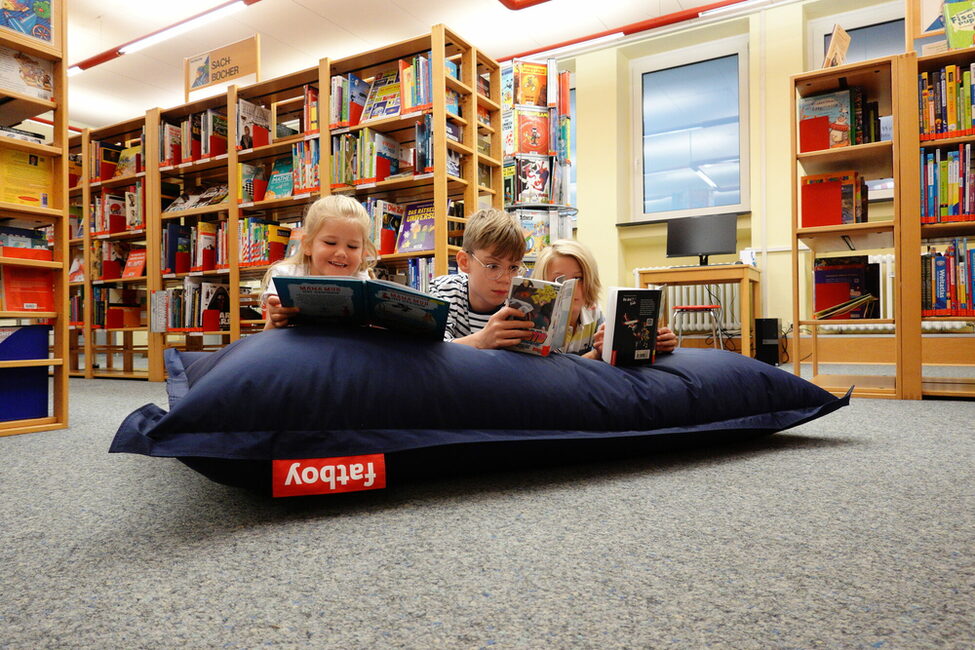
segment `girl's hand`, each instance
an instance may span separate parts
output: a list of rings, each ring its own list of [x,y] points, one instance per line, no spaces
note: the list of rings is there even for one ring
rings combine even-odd
[[[660,327],[658,330],[656,342],[656,351],[662,353],[669,353],[674,351],[677,346],[677,336],[669,327]]]
[[[300,310],[296,307],[282,307],[279,296],[275,295],[270,295],[267,299],[267,318],[264,330],[288,327],[290,318]]]
[[[604,321],[598,328],[594,336],[593,343],[593,350],[596,354],[595,359],[602,359],[604,338],[606,325]]]

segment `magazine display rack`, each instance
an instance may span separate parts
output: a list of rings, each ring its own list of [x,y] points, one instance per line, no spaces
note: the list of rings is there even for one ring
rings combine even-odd
[[[905,231],[917,204],[917,185],[906,181],[917,171],[916,151],[916,112],[913,54],[905,54],[795,75],[791,78],[794,90],[792,99],[793,205],[792,212],[793,320],[796,330],[792,340],[792,357],[796,374],[801,369],[800,331],[809,331],[813,381],[834,394],[843,394],[854,384],[856,397],[919,398],[919,379],[908,369],[918,363],[919,313],[909,296],[917,291],[917,283],[899,280],[918,277],[917,249],[909,249]],[[848,312],[815,318],[813,258],[864,255],[875,252],[894,253],[894,275],[898,279],[885,299],[894,301],[892,314],[857,318]],[[820,329],[826,325],[878,325],[894,329],[894,358],[882,360],[893,365],[892,375],[845,375],[823,373],[819,361]],[[875,217],[857,212],[855,205],[861,189],[856,179],[848,190],[844,181],[833,178],[871,179],[894,178],[893,196],[886,214]],[[856,105],[837,119],[824,117],[803,123],[798,118],[804,99],[850,90],[862,90]],[[876,132],[862,143],[842,142],[851,123],[870,130],[869,105],[874,115],[889,116],[893,126],[889,137]],[[817,208],[834,201],[836,211],[825,215]],[[865,290],[861,287],[851,289],[851,294]],[[800,251],[800,244],[808,248],[810,252]]]
[[[466,215],[481,207],[502,207],[500,85],[500,65],[441,24],[420,36],[343,59],[322,59],[317,66],[243,87],[231,86],[226,93],[167,109],[153,109],[131,122],[84,133],[75,146],[89,168],[94,164],[93,148],[100,141],[124,147],[140,134],[143,141],[142,172],[135,178],[93,182],[94,170],[85,169],[85,179],[71,193],[86,220],[96,211],[105,192],[139,181],[144,202],[144,232],[96,235],[89,223],[73,246],[84,253],[85,281],[72,289],[86,297],[102,288],[126,289],[127,295],[112,294],[124,303],[137,289],[142,313],[138,326],[101,329],[95,301],[83,300],[72,369],[85,377],[133,377],[164,381],[163,351],[168,347],[197,350],[217,348],[262,329],[264,322],[256,300],[260,283],[269,266],[287,247],[291,226],[299,226],[308,205],[324,194],[345,193],[368,205],[377,200],[401,204],[432,202],[432,245],[421,250],[383,254],[377,264],[381,276],[407,279],[420,265],[428,276],[447,273],[449,260],[458,249]],[[333,77],[353,74],[365,81],[423,58],[428,101],[390,115],[352,125],[329,124]],[[334,139],[377,133],[402,148],[404,159],[414,148],[418,122],[426,127],[426,170],[417,170],[408,165],[392,177],[343,184],[331,178]],[[96,245],[119,241],[146,248],[145,275],[124,283],[98,281]],[[202,317],[207,288],[226,291],[229,305],[218,321]],[[278,195],[275,177],[290,161],[290,185]],[[226,191],[218,200],[201,202],[198,198],[208,190],[219,195],[219,186]],[[225,133],[225,144],[212,146],[207,137]],[[214,127],[214,114],[224,118],[223,126]]]
[[[50,142],[40,144],[14,137],[9,131],[0,135],[0,151],[4,167],[0,187],[10,185],[12,158],[27,156],[28,165],[39,167],[38,160],[49,166],[48,172],[33,178],[45,186],[33,199],[21,199],[5,192],[0,199],[0,214],[4,226],[46,233],[47,246],[35,256],[15,247],[0,250],[0,271],[7,283],[0,309],[0,326],[5,331],[0,339],[0,436],[64,428],[68,425],[68,294],[66,285],[68,246],[67,191],[67,114],[66,63],[63,59],[66,36],[65,5],[61,2],[51,2],[50,14],[40,17],[31,35],[0,27],[0,43],[8,72],[0,83],[0,126],[16,127],[25,119],[51,114],[52,132]],[[43,305],[16,297],[25,276],[40,277]],[[10,11],[29,13],[34,9],[18,5]],[[27,73],[16,76],[8,64]],[[19,335],[28,332],[40,334],[26,339]],[[49,325],[51,334],[35,326]],[[19,408],[29,402],[32,408]]]

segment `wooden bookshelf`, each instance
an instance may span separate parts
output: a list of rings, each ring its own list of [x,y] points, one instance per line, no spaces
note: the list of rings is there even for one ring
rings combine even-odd
[[[917,312],[906,305],[917,292],[917,283],[898,281],[891,298],[894,302],[894,318],[817,320],[812,317],[811,257],[842,253],[856,255],[879,250],[894,253],[896,278],[916,277],[917,255],[905,240],[905,224],[916,214],[917,184],[909,181],[911,173],[917,172],[916,125],[917,105],[910,92],[916,87],[914,54],[904,54],[805,73],[792,76],[792,223],[793,319],[795,327],[809,330],[813,382],[839,396],[855,385],[855,396],[909,399],[921,397],[920,377],[911,371],[920,357],[920,325]],[[880,116],[893,115],[893,139],[809,152],[799,152],[798,110],[800,98],[856,86],[864,88],[865,102],[877,102]],[[831,226],[804,227],[801,222],[800,185],[802,176],[838,171],[855,168],[865,179],[893,177],[895,187],[892,202],[893,218],[860,222]],[[893,375],[832,375],[821,371],[819,349],[820,330],[824,325],[871,324],[893,327],[894,339]],[[795,373],[801,371],[800,336],[792,336],[792,355]]]
[[[0,224],[30,230],[45,229],[51,243],[52,261],[32,264],[18,258],[0,257],[0,271],[13,266],[32,266],[49,271],[53,286],[54,311],[22,311],[0,304],[0,328],[49,324],[51,329],[46,353],[32,358],[1,362],[0,369],[6,385],[23,389],[23,380],[32,385],[37,380],[37,396],[42,391],[52,406],[43,405],[46,414],[16,419],[0,420],[0,436],[64,428],[68,426],[68,389],[69,369],[65,359],[69,358],[67,269],[69,257],[67,162],[68,149],[66,63],[64,57],[66,38],[66,12],[64,3],[52,3],[51,41],[42,41],[4,27],[0,28],[0,45],[52,64],[52,95],[50,99],[40,99],[23,88],[0,88],[0,125],[32,131],[30,125],[19,124],[25,119],[43,116],[53,122],[51,140],[40,145],[9,137],[0,137],[0,152],[13,151],[50,158],[52,181],[46,206],[40,207],[0,200]],[[25,379],[24,371],[47,367],[50,380],[31,372],[31,378]],[[9,404],[17,398],[0,390],[0,402]]]
[[[975,47],[920,57],[913,60],[904,86],[910,88],[913,109],[909,114],[911,151],[905,151],[904,170],[904,183],[912,192],[909,214],[911,218],[904,220],[902,247],[911,254],[910,265],[904,269],[904,300],[912,320],[917,323],[945,321],[966,323],[970,329],[975,321],[975,317],[959,316],[922,317],[922,272],[920,254],[929,245],[937,245],[941,251],[954,238],[967,238],[967,249],[975,248],[975,222],[953,220],[961,217],[945,217],[943,222],[923,225],[919,217],[922,198],[920,168],[920,148],[938,150],[942,152],[955,151],[967,145],[975,145],[975,133],[946,133],[931,139],[921,137],[922,129],[919,107],[919,73],[936,73],[950,65],[956,65],[966,72],[975,61]],[[933,366],[927,369],[918,353],[908,356],[908,371],[915,379],[921,397],[975,398],[975,337],[957,337],[951,365],[968,370],[970,377],[941,377]],[[919,326],[908,343],[909,349],[918,350],[938,339],[924,335]]]

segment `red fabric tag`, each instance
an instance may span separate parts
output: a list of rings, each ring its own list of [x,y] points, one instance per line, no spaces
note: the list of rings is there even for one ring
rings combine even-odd
[[[272,471],[272,493],[274,497],[281,497],[338,493],[386,488],[385,454],[373,454],[356,456],[324,458],[273,460]]]

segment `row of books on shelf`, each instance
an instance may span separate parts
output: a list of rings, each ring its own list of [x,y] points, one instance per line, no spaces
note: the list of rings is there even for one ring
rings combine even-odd
[[[880,266],[876,263],[871,263],[866,255],[825,258],[815,258],[814,263],[813,317],[818,320],[878,318],[879,313],[880,277]]]
[[[209,182],[181,192],[178,196],[161,211],[165,214],[184,211],[197,208],[225,204],[229,190],[226,182]]]
[[[875,101],[867,101],[864,89],[859,86],[853,86],[845,89],[803,97],[798,99],[799,139],[799,152],[808,152],[888,140],[892,139],[892,116],[880,116],[879,103]]]
[[[44,144],[45,140],[44,135],[22,129],[8,126],[0,125],[0,136],[28,142],[35,144]]]
[[[395,63],[395,67],[384,70],[370,79],[363,79],[353,73],[333,76],[330,83],[329,129],[337,129],[354,126],[372,121],[431,109],[433,100],[431,63],[432,54],[417,54],[409,59],[400,59]],[[446,92],[447,112],[461,116],[460,98],[457,92],[448,88]],[[445,61],[446,74],[459,79],[460,74],[459,65],[454,61]]]
[[[433,172],[435,163],[433,156],[431,114],[426,114],[414,124],[412,141],[400,141],[390,135],[366,128],[354,133],[332,135],[331,188],[338,189],[349,186],[359,186],[397,178],[409,178]],[[451,149],[447,151],[447,171],[449,175],[459,176],[461,171],[460,155]]]
[[[947,150],[936,148],[922,148],[920,156],[921,166],[921,178],[920,193],[921,197],[920,218],[922,224],[975,221],[975,163],[972,159],[972,148],[970,142]]]
[[[139,137],[131,138],[119,143],[114,143],[95,140],[91,142],[89,150],[89,161],[91,173],[90,182],[103,182],[116,178],[121,178],[131,176],[143,171],[144,132]],[[77,159],[75,159],[76,168],[73,175],[81,174],[77,168]],[[69,177],[69,185],[75,185]]]
[[[231,299],[228,284],[210,281],[200,277],[188,276],[183,279],[182,286],[172,287],[152,293],[152,310],[154,314],[163,313],[165,331],[227,331],[230,327],[230,309]]]
[[[163,119],[160,124],[159,137],[160,166],[164,167],[193,162],[227,153],[227,118],[223,111],[211,108],[187,115],[177,123]]]
[[[93,280],[104,281],[120,279],[141,278],[145,276],[146,264],[146,248],[126,241],[111,240],[93,241],[91,261]],[[84,273],[83,257],[75,254],[69,268],[69,282],[85,281]]]
[[[146,291],[139,289],[95,286],[92,291],[92,327],[110,329],[137,328],[146,326]],[[75,322],[83,321],[83,304],[75,304],[75,297],[72,298],[70,319]]]
[[[10,226],[0,226],[0,245],[4,250],[3,255],[15,257],[34,257],[26,251],[47,251],[47,259],[51,259],[49,234],[49,229],[33,229]]]
[[[319,97],[318,88],[309,84],[304,84],[302,92],[302,101],[299,107],[294,101],[284,100],[269,107],[243,98],[238,98],[236,116],[237,137],[236,148],[242,150],[265,146],[277,140],[302,135],[312,135],[319,132]]]
[[[868,221],[868,195],[865,178],[854,170],[844,170],[823,174],[801,176],[800,206],[800,227],[806,228],[811,227],[864,223]]]
[[[89,206],[92,235],[103,235],[143,229],[145,225],[145,196],[142,182],[138,181],[130,186],[115,188],[93,195]],[[73,205],[69,207],[70,230],[72,239],[84,236],[79,216],[81,205]]]
[[[291,155],[278,157],[269,166],[266,162],[238,163],[237,177],[238,187],[238,203],[245,204],[266,200],[286,198],[318,191],[320,187],[319,162],[320,154],[318,138],[293,143]]]
[[[969,249],[966,237],[952,239],[945,247],[943,251],[938,251],[935,246],[929,246],[926,253],[922,254],[921,278],[922,317],[975,317],[975,280],[972,270],[975,265],[975,247]]]
[[[972,74],[975,70],[975,63],[965,66],[950,64],[938,70],[921,72],[918,76],[918,99],[919,133],[922,141],[970,135],[974,134],[972,118],[972,105],[975,100],[975,96],[972,85]]]

